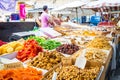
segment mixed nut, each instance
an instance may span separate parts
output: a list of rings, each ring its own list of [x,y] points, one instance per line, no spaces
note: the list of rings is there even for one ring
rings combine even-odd
[[[45,52],[40,52],[38,56],[36,57],[31,61],[30,61],[29,65],[32,66],[45,69],[49,70],[59,63],[60,63],[63,56],[59,53],[56,51],[48,51],[50,52],[47,51]]]

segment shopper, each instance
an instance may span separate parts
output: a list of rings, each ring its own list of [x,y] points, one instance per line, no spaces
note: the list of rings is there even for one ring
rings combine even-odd
[[[117,24],[118,27],[120,27],[120,17]]]
[[[41,23],[41,16],[42,12],[40,12],[39,15],[39,17],[35,20],[40,28],[42,26]]]
[[[61,23],[62,22],[63,22],[62,18],[62,14],[60,15],[59,13],[57,17]]]
[[[65,21],[67,22],[70,22],[70,17],[68,15]]]
[[[61,25],[62,19],[61,21],[60,17],[55,17],[53,14],[53,20],[54,26],[58,26]]]
[[[50,18],[50,15],[48,13],[48,6],[44,5],[46,6],[43,6],[43,13],[41,15],[41,27],[44,28],[51,27],[52,21]]]
[[[107,22],[109,21],[108,16],[108,14],[105,14],[104,17],[104,21]]]

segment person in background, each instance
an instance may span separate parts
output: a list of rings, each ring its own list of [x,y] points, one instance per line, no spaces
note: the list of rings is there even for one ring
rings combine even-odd
[[[77,23],[77,20],[73,20],[73,23]]]
[[[115,17],[114,19],[114,15],[111,15],[111,21],[114,21]]]
[[[118,26],[120,29],[120,16],[119,14],[119,19],[117,24],[117,28]]]
[[[48,13],[48,6],[44,5],[46,6],[43,6],[43,13],[41,15],[41,27],[44,28],[51,27],[51,24],[53,24],[52,19],[50,19],[50,15]]]
[[[104,17],[104,21],[107,22],[108,22],[109,18],[108,20],[108,14],[105,14]]]
[[[40,28],[42,26],[41,23],[41,16],[42,12],[40,12],[39,15],[39,17],[35,20]]]
[[[59,16],[55,17],[53,14],[52,17],[53,15],[53,20],[54,26],[58,26],[61,25],[62,20],[60,16],[58,17]]]
[[[68,15],[65,21],[67,22],[70,22],[70,17]]]
[[[60,15],[59,13],[57,17],[61,23],[62,22],[63,22],[62,18],[62,14]]]

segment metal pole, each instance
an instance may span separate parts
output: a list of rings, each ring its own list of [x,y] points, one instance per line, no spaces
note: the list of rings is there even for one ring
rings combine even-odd
[[[78,8],[76,6],[76,12],[77,24],[79,22],[78,19]]]

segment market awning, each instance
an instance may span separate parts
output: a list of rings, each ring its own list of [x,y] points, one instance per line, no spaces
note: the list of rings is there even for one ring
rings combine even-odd
[[[84,8],[96,8],[109,7],[119,7],[120,5],[120,0],[100,0],[96,1],[93,1],[81,7]]]
[[[52,10],[52,11],[56,11],[67,10],[69,11],[71,9],[75,9],[76,14],[76,18],[78,19],[78,8],[82,7],[80,6],[87,4],[81,1],[74,1],[72,2],[71,2],[67,4],[64,5]],[[79,20],[77,20],[77,21],[78,21]]]
[[[103,0],[98,0],[100,1],[94,1],[90,2],[87,4],[86,4],[80,8],[89,8],[87,9],[92,8],[100,8],[101,7],[101,3],[102,5],[105,1],[103,3]]]
[[[66,8],[71,8],[82,7],[80,6],[87,4],[81,1],[75,1],[67,4],[66,3]]]
[[[82,7],[80,6],[87,4],[81,1],[73,1],[72,3],[64,4],[64,5],[57,8],[53,9],[53,11],[58,11],[71,8],[75,8]]]

